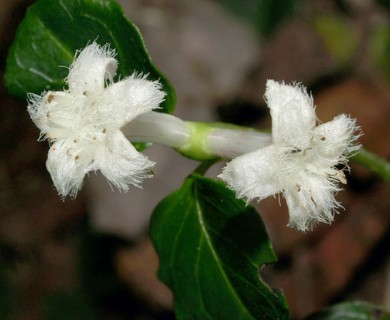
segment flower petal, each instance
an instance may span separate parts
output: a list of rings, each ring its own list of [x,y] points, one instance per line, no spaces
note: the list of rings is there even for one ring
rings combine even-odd
[[[68,84],[70,92],[74,94],[87,94],[92,91],[95,95],[102,92],[105,86],[105,80],[109,80],[112,81],[117,69],[117,62],[115,58],[115,50],[110,49],[109,45],[100,46],[95,42],[89,45],[81,51],[79,53],[70,67],[69,74],[66,80]]]
[[[145,156],[138,152],[136,150],[120,131],[116,131],[110,136],[106,138],[109,140],[106,145],[109,147],[104,150],[104,160],[97,164],[103,175],[115,186],[122,191],[127,191],[129,187],[129,184],[139,187],[145,178],[149,178],[153,176],[151,170],[155,163],[151,161]]]
[[[334,214],[341,205],[335,200],[335,193],[339,190],[332,179],[327,179],[327,177],[311,173],[300,172],[300,178],[295,181],[295,185],[291,185],[290,188],[286,188],[284,194],[289,210],[290,220],[288,225],[301,231],[305,231],[312,228],[313,225],[318,222],[322,222],[329,223],[333,221]]]
[[[236,191],[238,199],[244,197],[250,201],[255,198],[260,200],[280,192],[282,189],[279,179],[280,171],[280,162],[278,161],[281,152],[279,146],[272,145],[253,152],[249,153],[236,158],[229,162],[218,177],[225,181],[232,190]]]
[[[73,143],[70,139],[57,141],[52,145],[49,151],[46,166],[52,178],[54,184],[58,192],[62,197],[66,197],[68,194],[72,197],[76,196],[82,185],[84,177],[89,171],[93,170],[92,164],[94,160],[90,157],[81,161],[79,161],[78,155],[72,152]]]
[[[356,144],[356,142],[360,135],[355,133],[359,130],[356,124],[356,120],[345,114],[343,114],[334,118],[332,121],[322,124],[315,128],[314,133],[315,145],[317,149],[316,152],[323,158],[325,158],[331,161],[330,165],[333,166],[341,162],[341,157],[347,155],[351,152],[357,150],[360,146]]]
[[[119,128],[141,114],[152,110],[158,108],[166,95],[162,88],[161,84],[157,81],[148,81],[145,76],[139,76],[134,74],[129,77],[116,83],[112,84],[106,88],[99,105],[103,108],[100,112],[107,112],[107,117],[108,121],[114,122],[118,123]]]
[[[84,118],[85,108],[83,108],[83,97],[75,97],[68,92],[52,91],[44,92],[41,96],[33,95],[29,95],[29,102],[28,111],[33,121],[42,132],[40,133],[47,138],[53,140],[66,138],[75,133],[77,134],[80,130]]]
[[[315,126],[316,118],[312,97],[306,91],[306,89],[298,84],[294,85],[288,85],[271,80],[268,80],[266,85],[265,100],[271,111],[272,121],[272,134],[274,143],[281,143],[302,150],[307,149],[310,144],[311,132]]]

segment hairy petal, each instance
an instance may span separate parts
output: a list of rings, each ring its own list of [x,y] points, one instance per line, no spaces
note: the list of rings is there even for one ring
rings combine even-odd
[[[80,161],[77,153],[73,152],[72,148],[74,143],[70,139],[57,141],[52,145],[49,151],[46,166],[52,178],[54,184],[59,194],[63,197],[70,195],[71,197],[75,197],[81,188],[85,174],[87,174],[93,167],[92,157]]]
[[[322,157],[333,160],[333,165],[346,161],[345,156],[352,152],[357,150],[360,146],[356,142],[360,135],[355,133],[359,130],[356,124],[356,120],[345,114],[341,114],[333,119],[333,120],[320,125],[314,129],[314,139],[316,139],[316,146],[318,154]]]
[[[73,96],[67,92],[57,92],[49,91],[42,94],[42,96],[35,96],[32,101],[31,96],[30,98],[28,110],[33,121],[41,130],[44,135],[49,139],[55,141],[59,139],[69,138],[71,135],[80,131],[80,124],[85,120],[85,114],[84,99],[80,96],[77,97]]]
[[[319,222],[329,223],[333,221],[333,217],[340,205],[335,199],[336,192],[339,191],[334,181],[327,179],[327,177],[319,174],[307,173],[301,173],[300,178],[295,181],[295,184],[286,189],[284,194],[289,210],[290,221],[288,225],[302,231],[312,229],[313,225]]]
[[[100,158],[105,160],[100,162],[98,165],[101,172],[112,184],[122,191],[127,191],[129,183],[130,184],[140,188],[142,181],[146,178],[153,177],[151,169],[155,163],[151,161],[145,156],[138,152],[136,150],[120,131],[117,131],[108,137],[107,147],[104,151],[104,155]]]
[[[133,73],[133,75],[119,82],[110,85],[106,89],[99,105],[103,108],[100,112],[107,112],[107,118],[118,125],[119,127],[134,119],[141,114],[159,108],[160,103],[163,102],[166,93],[163,91],[160,83],[156,81],[148,81],[146,76],[139,76]]]
[[[272,120],[272,135],[274,143],[280,143],[301,149],[307,148],[310,144],[310,131],[315,127],[316,117],[313,102],[313,98],[307,94],[306,89],[298,84],[294,85],[288,85],[271,80],[268,80],[266,85],[265,100],[271,112]]]
[[[68,77],[66,79],[69,87],[69,91],[74,94],[88,94],[89,92],[100,93],[104,90],[105,84],[105,80],[109,80],[112,81],[117,69],[117,62],[114,57],[116,55],[114,50],[110,49],[109,45],[101,46],[94,42],[78,53],[74,61],[70,67]]]
[[[272,145],[238,157],[229,162],[218,177],[225,181],[230,188],[234,190],[239,198],[246,198],[250,201],[255,198],[260,200],[282,191],[279,179],[280,163],[279,161],[281,153],[280,149],[276,145]]]

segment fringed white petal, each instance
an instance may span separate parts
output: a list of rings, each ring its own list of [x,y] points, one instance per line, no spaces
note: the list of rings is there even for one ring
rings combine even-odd
[[[156,164],[143,155],[135,150],[135,149],[120,131],[117,131],[110,137],[105,150],[104,161],[99,164],[99,168],[103,175],[115,186],[122,191],[127,191],[130,184],[140,188],[144,179],[152,177],[152,167]]]
[[[310,131],[315,127],[316,117],[313,102],[313,98],[307,94],[306,89],[302,86],[298,84],[294,85],[288,85],[271,80],[268,80],[266,86],[265,99],[270,110],[272,118],[272,135],[274,143],[280,143],[301,149],[307,148],[310,142]]]
[[[52,178],[54,185],[59,193],[63,198],[69,195],[74,198],[81,188],[85,174],[92,170],[93,166],[93,160],[92,155],[87,159],[80,160],[78,155],[72,152],[73,141],[69,140],[60,140],[52,145],[49,151],[46,166]]]
[[[106,80],[110,80],[112,82],[117,70],[117,62],[115,59],[116,52],[108,46],[110,45],[100,46],[95,42],[80,51],[69,69],[69,74],[66,80],[69,87],[69,91],[75,94],[101,93],[104,89]]]
[[[335,199],[335,195],[339,190],[334,181],[330,180],[325,176],[309,173],[302,173],[300,179],[296,180],[290,187],[285,189],[284,196],[288,206],[290,219],[289,220],[289,226],[296,228],[298,230],[303,231],[310,230],[315,224],[320,222],[329,223],[333,222],[333,217],[340,205]]]
[[[279,179],[280,166],[281,164],[279,160],[280,151],[274,144],[254,152],[249,153],[236,158],[229,162],[218,177],[225,181],[229,187],[237,193],[237,197],[241,198],[245,198],[249,201],[256,198],[256,199],[260,200],[280,192],[281,190]]]
[[[341,114],[333,119],[333,120],[320,125],[314,129],[314,137],[317,141],[316,145],[319,156],[329,159],[333,159],[334,165],[340,162],[340,158],[347,155],[352,152],[357,150],[359,147],[357,140],[360,136],[358,132],[359,129],[356,124],[356,120],[344,114]]]
[[[107,111],[107,118],[121,126],[136,118],[140,114],[159,108],[159,106],[164,100],[166,93],[162,91],[162,87],[160,83],[156,81],[148,81],[146,76],[139,76],[133,73],[133,75],[121,81],[108,86],[106,89],[100,105],[105,109],[100,111],[102,112]],[[115,112],[111,112],[114,108]]]
[[[35,96],[34,99],[30,99],[28,110],[32,119],[46,137],[51,140],[64,139],[69,137],[74,132],[79,132],[80,128],[80,122],[85,121],[86,107],[83,103],[84,102],[82,97],[76,97],[66,92],[57,92],[49,91],[43,93],[42,96]]]

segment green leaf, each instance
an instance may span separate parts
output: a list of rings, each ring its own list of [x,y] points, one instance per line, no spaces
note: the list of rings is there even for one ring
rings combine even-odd
[[[151,236],[160,258],[159,278],[173,290],[175,301],[175,311],[178,319],[289,319],[289,314],[283,293],[271,290],[260,278],[258,266],[277,261],[259,214],[250,206],[235,198],[235,194],[223,184],[193,173],[185,182],[181,189],[164,199],[155,210],[151,223]]]
[[[390,320],[390,313],[375,305],[364,302],[356,301],[354,302],[346,302],[335,305],[325,309],[318,313],[312,315],[306,318],[306,320],[357,320],[355,319],[364,320]]]
[[[102,45],[109,43],[111,47],[116,49],[119,62],[118,75],[122,78],[130,75],[134,72],[148,74],[148,80],[160,80],[167,94],[166,100],[162,105],[164,112],[173,112],[175,104],[175,93],[172,86],[164,75],[153,65],[144,45],[142,38],[138,30],[125,16],[120,6],[111,0],[39,0],[28,9],[26,16],[19,27],[8,57],[5,77],[6,85],[9,91],[19,97],[24,99],[29,92],[39,94],[45,90],[62,90],[65,84],[64,80],[68,72],[67,67],[72,63],[76,50],[82,49],[89,43],[95,41]]]

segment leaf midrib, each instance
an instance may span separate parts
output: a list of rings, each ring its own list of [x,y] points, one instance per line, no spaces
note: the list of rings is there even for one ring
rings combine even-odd
[[[36,19],[41,25],[44,31],[53,41],[64,53],[68,58],[72,62],[74,58],[74,54],[68,47],[64,46],[64,42],[61,42],[60,40],[54,31],[50,28],[49,28],[47,24],[45,24],[43,20],[37,15],[35,13],[32,17]]]
[[[212,243],[212,241],[207,231],[204,220],[200,203],[199,202],[199,196],[195,187],[194,192],[195,196],[194,196],[196,208],[199,224],[204,235],[207,244],[216,264],[227,286],[236,300],[240,306],[243,312],[242,319],[246,315],[253,317],[249,311],[240,298],[234,288],[225,272],[221,266],[222,262],[219,258]]]

